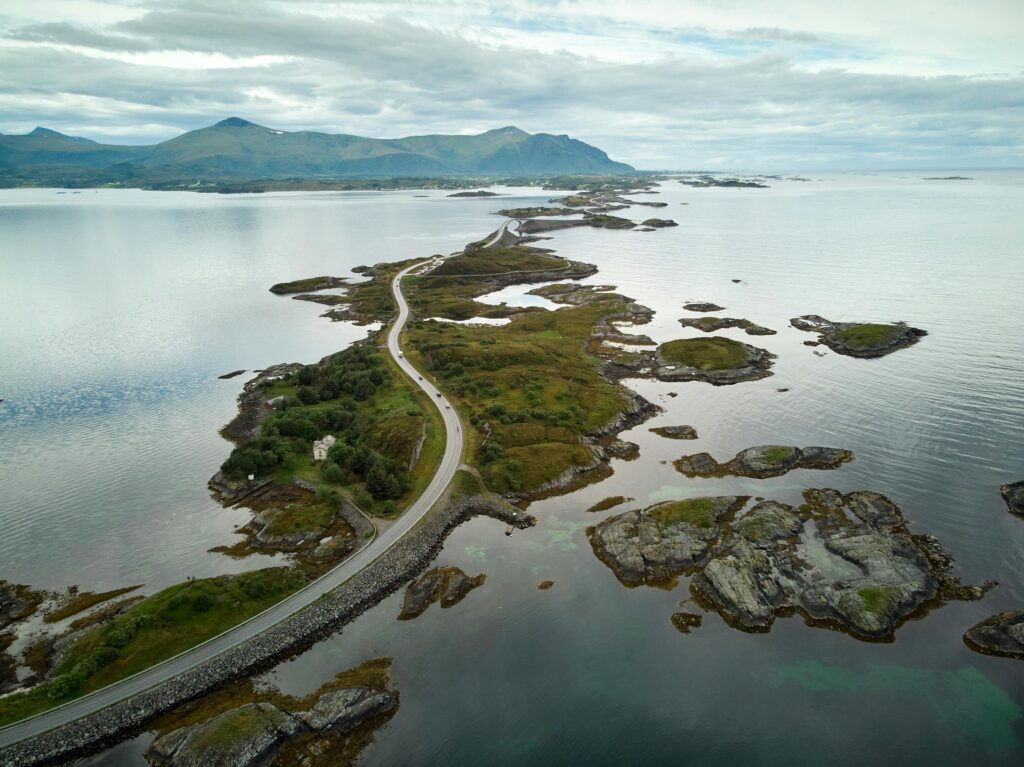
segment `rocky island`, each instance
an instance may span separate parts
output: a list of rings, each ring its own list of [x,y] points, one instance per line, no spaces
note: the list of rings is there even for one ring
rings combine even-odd
[[[741,328],[749,335],[759,336],[770,335],[775,335],[776,331],[756,324],[747,319],[725,318],[708,316],[697,318],[685,318],[678,320],[683,327],[691,327],[706,332],[716,332],[720,330],[731,328]]]
[[[1024,517],[1024,480],[1013,483],[1007,484],[1000,486],[1000,492],[1005,502],[1009,512],[1018,516]]]
[[[765,478],[783,475],[789,471],[801,468],[805,469],[832,470],[853,459],[853,452],[846,450],[823,447],[810,447],[802,448],[778,445],[767,445],[748,448],[740,452],[728,462],[719,463],[710,454],[705,452],[683,457],[672,462],[678,472],[690,477],[719,477],[731,475],[755,478]]]
[[[881,357],[914,344],[922,337],[927,335],[927,331],[911,327],[904,323],[885,324],[869,323],[841,323],[828,320],[818,315],[806,315],[789,320],[791,325],[799,330],[818,333],[820,341],[837,353],[852,357],[869,358]]]
[[[738,342],[724,337],[715,336],[710,338],[681,339],[668,342],[658,347],[655,357],[655,375],[661,381],[701,381],[715,385],[726,385],[755,380],[772,375],[771,366],[774,355],[763,349]]]
[[[422,575],[407,587],[399,620],[409,620],[419,616],[429,608],[431,604],[439,603],[442,608],[449,608],[459,603],[469,592],[483,584],[487,577],[483,574],[471,577],[457,567],[443,567],[430,570]]]

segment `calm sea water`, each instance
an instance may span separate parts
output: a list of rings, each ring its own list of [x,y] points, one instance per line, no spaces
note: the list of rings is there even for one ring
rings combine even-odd
[[[780,332],[770,338],[723,332],[777,353],[774,377],[731,387],[636,381],[634,387],[666,412],[623,436],[641,444],[640,460],[613,464],[614,475],[597,485],[531,506],[539,526],[506,538],[499,523],[478,519],[453,532],[438,561],[489,575],[486,584],[449,611],[434,608],[413,622],[397,622],[400,594],[264,678],[290,692],[304,693],[369,656],[391,655],[402,708],[366,754],[364,764],[615,764],[803,765],[872,763],[1014,765],[1024,760],[1024,663],[972,654],[961,644],[962,631],[991,612],[1024,607],[1024,522],[1005,513],[997,485],[1024,477],[1024,345],[1018,295],[1024,276],[1024,175],[979,172],[971,182],[927,182],[909,175],[838,175],[759,190],[691,189],[667,183],[655,197],[669,208],[624,210],[633,219],[673,217],[681,226],[650,233],[567,230],[550,243],[563,255],[596,263],[602,271],[589,282],[613,284],[658,312],[645,331],[659,341],[697,333],[679,328],[683,302],[704,299]],[[363,332],[317,319],[317,307],[266,294],[268,284],[307,273],[341,273],[358,263],[448,251],[494,228],[494,200],[417,199],[412,195],[281,195],[235,198],[118,192],[55,198],[53,192],[0,192],[2,382],[0,520],[4,523],[0,576],[37,583],[158,583],[239,566],[203,552],[228,536],[233,519],[205,498],[204,480],[228,450],[214,430],[231,415],[240,380],[216,381],[217,373],[288,359],[312,360]],[[632,495],[637,506],[663,499],[742,492],[794,502],[805,487],[885,492],[901,505],[913,531],[934,533],[951,550],[966,581],[994,578],[1001,583],[983,602],[951,604],[901,628],[892,644],[870,644],[786,618],[765,636],[736,632],[711,613],[691,635],[678,634],[669,621],[687,590],[625,589],[591,553],[584,529],[609,514],[583,511],[605,495]],[[770,480],[687,480],[663,462],[703,449],[721,458],[766,441],[851,448],[857,460],[833,473],[801,471]],[[912,348],[874,362],[814,353],[787,319],[807,312],[841,320],[906,320],[931,334]],[[90,761],[106,765],[139,763],[150,738],[142,736]],[[701,440],[677,443],[648,433],[650,426],[694,424]]]

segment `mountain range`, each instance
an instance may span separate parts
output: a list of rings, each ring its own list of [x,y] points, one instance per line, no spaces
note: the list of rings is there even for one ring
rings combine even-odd
[[[81,185],[152,180],[163,183],[175,180],[191,183],[228,180],[429,177],[456,175],[495,175],[612,174],[634,172],[631,166],[610,160],[604,151],[566,135],[532,134],[511,126],[473,135],[428,135],[394,139],[380,139],[306,131],[289,132],[272,129],[233,116],[206,128],[194,130],[155,145],[107,145],[40,127],[25,135],[0,135],[0,179],[11,185],[38,180],[59,181],[62,177]]]

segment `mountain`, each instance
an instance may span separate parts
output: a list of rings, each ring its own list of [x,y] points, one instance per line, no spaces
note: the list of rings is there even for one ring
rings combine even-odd
[[[0,176],[10,182],[36,177],[53,180],[63,174],[86,184],[128,180],[175,179],[194,181],[300,178],[316,179],[466,175],[535,175],[589,173],[617,174],[634,172],[632,166],[610,160],[602,150],[564,135],[530,134],[511,126],[473,135],[430,135],[393,139],[379,139],[308,131],[288,132],[267,128],[234,116],[208,127],[192,131],[152,146],[107,145],[40,127],[25,135],[0,135]]]

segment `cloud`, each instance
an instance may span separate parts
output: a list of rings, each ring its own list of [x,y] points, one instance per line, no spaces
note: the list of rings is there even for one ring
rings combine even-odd
[[[644,26],[642,9],[632,26],[608,25],[601,3],[586,4],[587,16],[574,15],[572,2],[559,26],[525,2],[511,2],[497,19],[486,4],[450,7],[433,3],[390,4],[160,3],[97,25],[82,19],[0,23],[0,132],[22,132],[38,124],[99,139],[152,142],[236,114],[273,127],[387,136],[435,132],[460,133],[514,124],[532,132],[569,133],[639,167],[697,167],[709,164],[757,169],[1018,164],[1024,145],[1024,77],[965,75],[925,76],[896,71],[859,72],[847,63],[871,53],[793,25],[734,24],[720,28]],[[641,49],[644,55],[615,55],[616,47]],[[540,23],[549,28],[544,34],[529,31]]]

